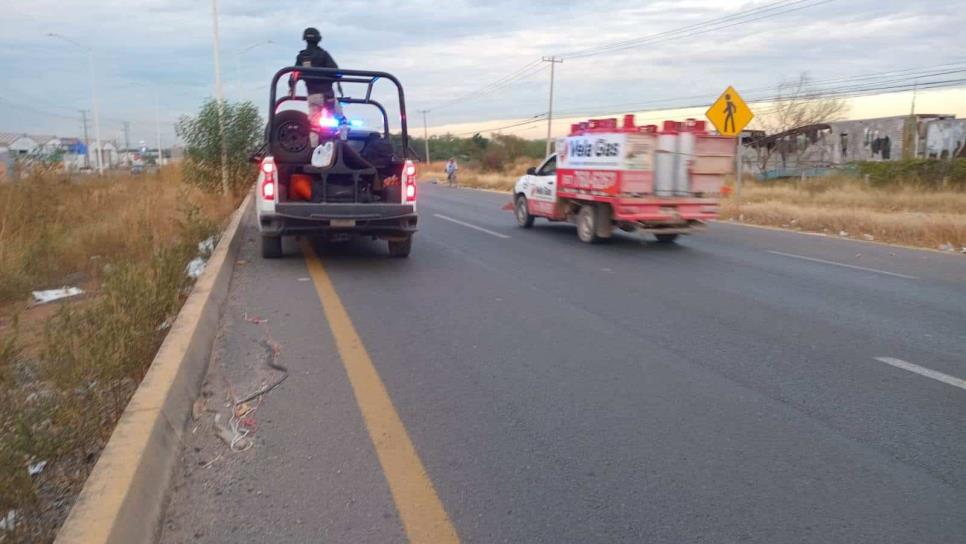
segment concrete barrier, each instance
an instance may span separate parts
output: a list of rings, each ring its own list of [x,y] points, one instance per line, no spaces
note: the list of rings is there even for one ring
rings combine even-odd
[[[199,392],[218,328],[240,243],[240,224],[253,211],[250,193],[233,216],[219,243],[168,333],[144,378],[126,408],[55,541],[59,544],[141,543],[155,541],[158,536],[165,497],[173,471],[181,451],[182,441],[193,403]]]

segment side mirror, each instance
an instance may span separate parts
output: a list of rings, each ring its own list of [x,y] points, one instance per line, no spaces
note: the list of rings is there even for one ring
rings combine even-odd
[[[536,175],[536,169],[535,167],[531,167],[526,170],[527,175]]]

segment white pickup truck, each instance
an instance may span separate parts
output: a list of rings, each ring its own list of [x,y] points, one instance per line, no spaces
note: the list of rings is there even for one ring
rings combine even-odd
[[[292,67],[279,70],[273,78],[265,147],[266,152],[253,157],[259,164],[256,195],[257,224],[261,234],[263,258],[276,258],[282,255],[282,236],[306,234],[337,240],[355,236],[366,236],[387,241],[390,256],[406,257],[410,254],[418,220],[416,170],[414,163],[405,157],[409,149],[403,89],[394,76],[384,72],[319,68]],[[310,115],[297,109],[283,109],[293,101],[306,101],[307,96],[297,96],[293,93],[276,100],[276,91],[280,78],[296,71],[303,80],[314,77],[336,79],[344,86],[364,85],[364,98],[340,97],[339,103],[371,106],[381,112],[382,130],[367,130],[326,110]],[[401,148],[398,154],[392,143],[386,109],[372,97],[373,84],[381,80],[394,83],[399,101]],[[312,148],[311,133],[318,135],[319,145]]]

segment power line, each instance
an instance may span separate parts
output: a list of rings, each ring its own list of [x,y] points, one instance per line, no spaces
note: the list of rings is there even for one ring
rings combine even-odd
[[[542,123],[542,118],[548,114],[545,111],[544,113],[536,114],[521,121],[511,124],[499,127],[491,128],[480,130],[476,130],[452,134],[454,136],[462,136],[476,134],[486,132],[495,132],[509,128],[521,126],[527,124],[533,124]]]
[[[798,99],[806,100],[823,96],[831,96],[842,98],[865,96],[871,94],[891,94],[911,90],[915,84],[909,83],[901,85],[853,86],[846,86],[832,91],[810,94],[797,95],[793,97],[787,97],[783,100]],[[542,113],[511,124],[489,129],[469,131],[455,134],[453,136],[459,136],[487,132],[495,132],[515,128],[519,130],[532,127],[543,121],[538,119],[547,114]],[[649,109],[633,108],[629,109],[638,113],[655,112],[669,110],[706,108],[709,100],[694,103],[676,104]],[[919,89],[936,89],[957,87],[966,85],[966,78],[958,78],[917,84]],[[764,96],[748,100],[749,104],[767,104],[781,101],[783,97],[773,96]],[[572,117],[595,114],[591,112],[557,112]],[[767,115],[778,111],[776,106],[755,112],[760,115]],[[659,120],[663,117],[638,118],[638,122],[649,120]]]
[[[820,89],[837,88],[841,89],[841,86],[826,86],[825,83],[851,83],[857,81],[879,78],[879,81],[868,82],[862,85],[869,85],[900,82],[905,80],[922,79],[952,73],[958,73],[966,70],[951,70],[935,72],[923,71],[927,68],[937,68],[953,66],[962,66],[966,69],[966,64],[951,63],[935,65],[931,67],[888,71],[880,73],[864,74],[856,76],[812,80],[808,82],[814,90],[811,94],[819,93]],[[628,102],[605,104],[591,108],[564,110],[557,113],[564,115],[578,115],[583,113],[603,110],[612,111],[622,108],[639,111],[647,111],[639,108],[653,105],[671,103],[681,100],[702,100],[707,98],[708,94],[704,93],[689,96],[661,99],[657,99],[641,102]],[[761,92],[774,92],[775,86],[751,88],[743,92],[749,95]],[[883,79],[887,75],[906,72],[906,77]],[[658,109],[679,109],[671,104]],[[693,107],[701,107],[700,103]]]
[[[891,94],[910,91],[916,86],[920,89],[937,89],[958,87],[966,85],[966,78],[958,78],[938,81],[883,85],[877,85],[845,86],[789,96],[759,96],[746,100],[750,104],[763,104],[778,103],[791,100],[810,100],[824,97],[847,98],[852,98],[877,94]],[[659,107],[645,108],[641,107],[625,109],[631,111],[642,113],[671,110],[706,108],[710,101],[709,95],[703,95],[707,98],[700,102],[672,104]],[[568,117],[577,117],[585,115],[607,115],[615,110],[602,111],[598,109],[592,110],[557,112]],[[757,112],[763,114],[768,112]]]
[[[581,58],[633,48],[711,32],[779,16],[829,3],[835,0],[782,0],[778,2],[674,29],[629,40],[618,41],[561,54],[564,59],[572,59]]]
[[[38,114],[57,118],[73,120],[77,119],[77,115],[67,115],[63,114],[40,109],[32,106],[11,101],[3,97],[0,97],[0,103],[4,103],[9,107],[19,110],[26,110]]]
[[[565,59],[580,58],[654,43],[658,43],[705,33],[777,16],[832,2],[833,0],[781,0],[781,1],[725,16],[640,38],[600,45],[559,56]],[[487,96],[528,78],[543,70],[542,60],[535,60],[489,84],[426,109],[437,110],[450,107]]]
[[[824,83],[843,82],[854,80],[872,79],[879,78],[893,74],[914,71],[909,77],[922,78],[934,76],[928,70],[944,67],[959,66],[966,68],[966,63],[948,63],[927,67],[898,70],[854,76],[809,80],[809,84],[813,86],[819,86]],[[651,100],[643,102],[638,101],[604,104],[592,109],[617,108],[632,106],[639,106],[643,104],[657,104],[677,101],[683,99],[703,99],[707,97],[707,93],[693,95]],[[772,92],[776,86],[771,85],[752,88],[743,90],[745,93],[764,92]],[[574,110],[565,110],[561,113],[566,113]]]
[[[449,107],[468,100],[478,96],[485,96],[510,85],[525,78],[543,70],[542,59],[538,59],[529,63],[498,79],[484,86],[459,96],[452,98],[426,109],[429,111],[433,111]]]

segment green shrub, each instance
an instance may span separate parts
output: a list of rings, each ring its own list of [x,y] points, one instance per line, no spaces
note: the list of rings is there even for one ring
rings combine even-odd
[[[197,116],[183,116],[176,127],[178,136],[186,142],[183,170],[185,180],[207,190],[215,190],[221,187],[221,137],[217,100],[210,99],[204,103]],[[254,175],[257,167],[249,162],[250,155],[258,148],[262,141],[263,122],[260,117],[256,106],[250,102],[233,103],[225,101],[224,105],[224,129],[229,189],[237,194],[250,186],[254,181]]]
[[[876,185],[907,184],[914,184],[932,188],[953,187],[966,188],[966,159],[943,160],[931,159],[915,159],[909,160],[874,162],[869,161],[859,162],[855,165],[859,174],[863,176],[867,175],[872,183]]]

